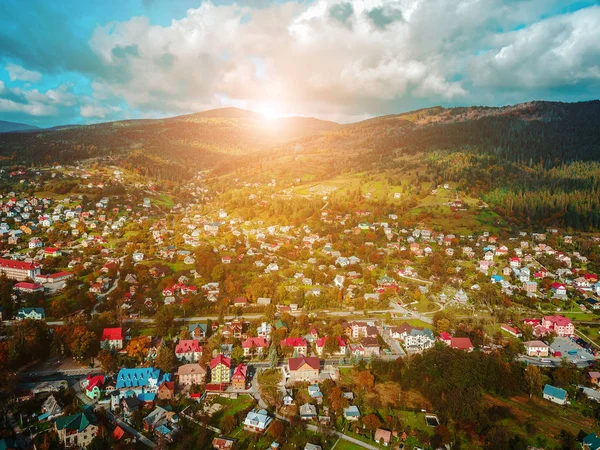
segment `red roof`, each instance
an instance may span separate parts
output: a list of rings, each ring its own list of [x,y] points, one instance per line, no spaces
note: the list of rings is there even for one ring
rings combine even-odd
[[[182,353],[195,352],[202,352],[202,347],[199,346],[199,341],[192,339],[190,340],[181,340],[177,343],[175,351],[176,354]]]
[[[220,354],[213,358],[210,362],[210,368],[213,369],[219,364],[222,364],[226,366],[226,367],[230,367],[231,366],[231,362],[230,358],[228,358],[221,354]]]
[[[0,268],[12,269],[25,270],[30,270],[39,267],[38,263],[18,261],[9,259],[0,259]]]
[[[246,380],[247,371],[248,367],[247,366],[243,364],[239,364],[234,371],[233,375],[232,376],[232,380]]]
[[[71,272],[66,271],[62,271],[49,275],[48,277],[53,279],[58,278],[69,276],[71,276],[74,274]]]
[[[474,348],[470,338],[466,337],[453,337],[451,340],[451,347],[455,349],[463,350],[467,350],[472,349]]]
[[[571,320],[569,318],[559,315],[555,315],[557,316],[545,316],[544,318],[544,322],[548,321],[554,324],[554,325],[563,326],[567,326],[571,324]]]
[[[114,429],[112,435],[115,440],[119,440],[124,436],[125,432],[123,429],[118,426]]]
[[[33,290],[43,289],[43,286],[39,284],[27,282],[19,282],[14,285],[15,290],[16,289]]]
[[[245,348],[252,348],[253,346],[259,348],[267,348],[268,344],[264,337],[249,337],[243,342],[242,343],[242,347]]]
[[[441,332],[439,336],[440,339],[445,341],[449,341],[453,338],[452,337],[448,332]]]
[[[55,253],[59,250],[57,248],[53,247],[48,247],[45,249],[45,253]]]
[[[283,346],[296,347],[306,347],[307,345],[306,341],[303,338],[299,337],[289,337],[280,341],[280,346],[285,347]]]
[[[297,370],[304,365],[309,365],[312,369],[319,370],[320,366],[320,359],[316,357],[299,357],[295,358],[289,358],[288,365],[290,370]]]
[[[323,337],[319,339],[316,342],[317,347],[324,347],[325,343],[328,338],[327,337]],[[336,338],[338,342],[338,346],[341,347],[345,347],[346,345],[345,341],[340,337],[338,335]]]
[[[174,392],[175,388],[175,385],[173,381],[169,381],[171,382],[163,382],[159,387],[159,389],[165,386],[169,391]]]
[[[92,375],[88,374],[88,384],[86,387],[87,390],[90,391],[96,386],[100,389],[101,389],[104,382],[104,376],[102,375],[90,376]]]
[[[123,340],[123,332],[122,328],[105,328],[103,331],[101,341],[110,340]]]

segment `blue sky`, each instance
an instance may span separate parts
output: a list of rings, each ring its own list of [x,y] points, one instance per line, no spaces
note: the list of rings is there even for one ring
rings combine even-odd
[[[0,119],[46,126],[146,117],[163,117],[225,106],[236,106],[257,110],[269,115],[308,115],[345,122],[433,105],[501,105],[533,100],[579,101],[598,98],[600,84],[600,2],[557,0],[344,0],[220,2],[202,2],[186,0],[105,0],[101,2],[33,0],[3,0],[0,4]]]

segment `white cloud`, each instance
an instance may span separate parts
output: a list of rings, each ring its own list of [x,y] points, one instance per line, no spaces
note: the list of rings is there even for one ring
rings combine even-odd
[[[31,71],[24,68],[23,67],[13,63],[9,63],[5,65],[5,69],[8,73],[11,81],[16,81],[16,80],[29,82],[36,83],[42,80],[42,74],[36,71]]]
[[[86,119],[95,118],[102,119],[106,118],[110,114],[119,112],[121,108],[114,106],[104,106],[92,104],[87,104],[80,107],[80,116]]]

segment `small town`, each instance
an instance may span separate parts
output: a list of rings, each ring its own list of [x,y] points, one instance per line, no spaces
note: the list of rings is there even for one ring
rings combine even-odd
[[[514,414],[503,396],[521,395],[524,416],[532,407],[559,423],[535,430],[540,448],[570,438],[558,419],[566,412],[579,414],[591,427],[580,431],[585,442],[599,442],[591,420],[600,409],[600,320],[600,284],[594,259],[600,247],[600,237],[586,234],[568,235],[555,229],[509,233],[502,229],[468,234],[434,231],[377,208],[368,192],[362,193],[357,210],[347,193],[315,189],[311,199],[297,194],[296,181],[284,186],[232,179],[228,196],[214,194],[221,181],[198,174],[192,182],[163,189],[128,170],[107,164],[17,170],[0,174],[15,189],[2,197],[2,248],[0,294],[2,321],[1,359],[5,416],[2,448],[43,447],[217,448],[312,449],[440,448],[474,436],[459,428],[462,397],[475,395],[473,408],[482,408],[493,417]],[[443,184],[430,191],[453,215],[472,208],[451,185]],[[308,220],[285,217],[275,207],[281,196],[293,203],[295,195],[311,209]],[[459,398],[439,399],[435,386],[423,381],[441,369],[448,384],[443,390]],[[479,383],[496,397],[479,398],[462,383]],[[243,216],[248,207],[260,220]],[[393,191],[385,193],[393,200],[401,197]],[[439,370],[434,361],[448,360]],[[491,373],[475,375],[484,366]]]
[[[0,450],[600,450],[600,0],[0,0]]]

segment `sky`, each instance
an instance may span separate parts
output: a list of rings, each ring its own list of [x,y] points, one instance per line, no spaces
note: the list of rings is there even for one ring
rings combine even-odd
[[[300,115],[345,122],[432,106],[504,105],[534,100],[577,101],[597,99],[600,91],[600,1],[545,0],[274,0],[227,1],[157,0],[104,0],[97,2],[74,0],[1,0],[0,5],[0,120],[27,123],[44,127],[137,118],[158,118],[229,106],[256,110],[268,117]]]

